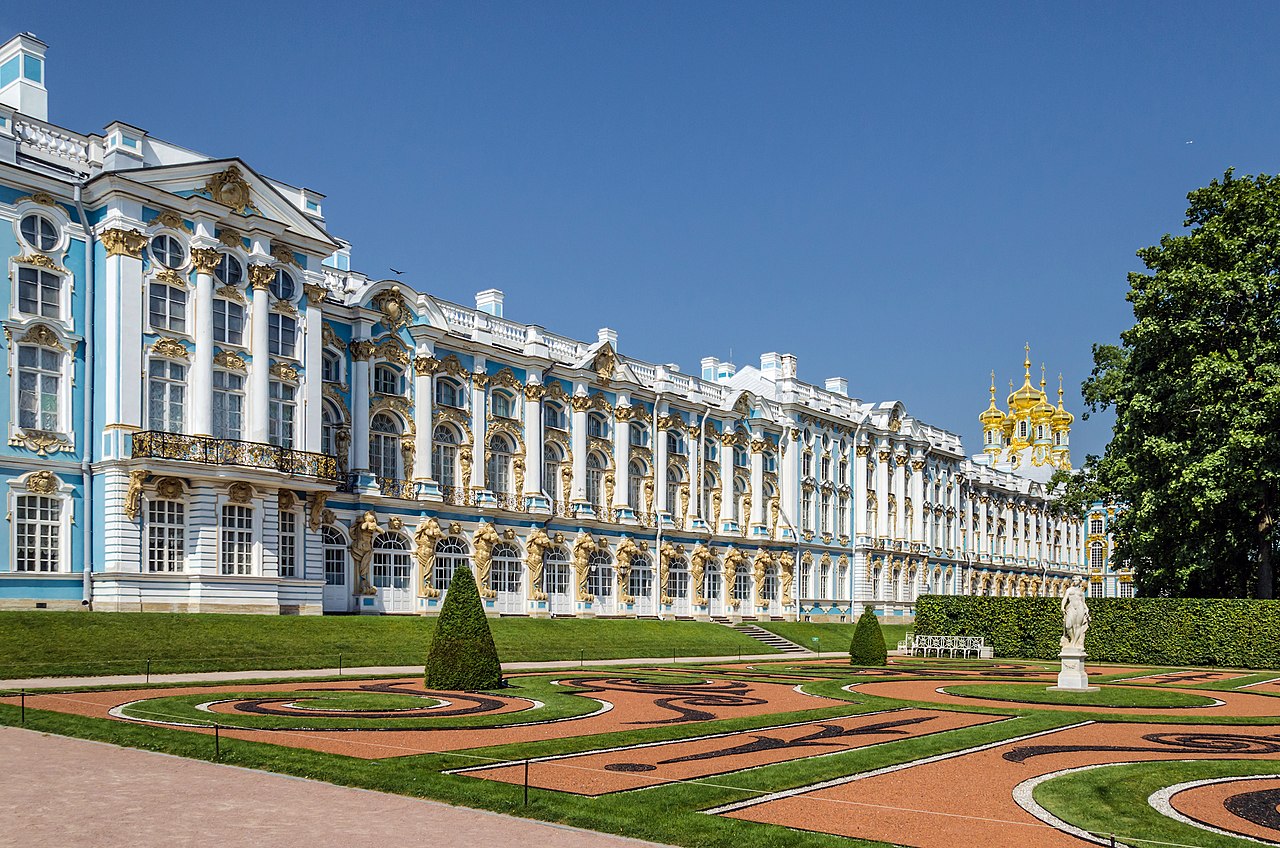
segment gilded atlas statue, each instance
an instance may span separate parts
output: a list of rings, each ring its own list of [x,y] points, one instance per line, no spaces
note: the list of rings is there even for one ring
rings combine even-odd
[[[1062,597],[1060,607],[1063,618],[1063,630],[1060,639],[1060,654],[1061,666],[1057,686],[1048,688],[1052,691],[1097,691],[1097,687],[1090,687],[1084,664],[1086,655],[1084,642],[1090,619],[1083,582],[1077,575]]]

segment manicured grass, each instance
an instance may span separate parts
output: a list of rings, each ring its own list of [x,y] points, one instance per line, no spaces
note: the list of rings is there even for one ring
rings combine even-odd
[[[813,637],[819,638],[817,649],[823,652],[838,651],[848,653],[856,624],[855,622],[844,623],[774,622],[755,622],[761,627],[809,649],[814,649]],[[886,625],[882,623],[881,627],[887,647],[892,651],[911,628],[906,625]]]
[[[1047,691],[1045,683],[972,684],[946,684],[944,691],[953,695],[1037,704],[1129,708],[1170,708],[1211,706],[1214,702],[1213,698],[1149,687],[1128,687],[1106,686],[1095,692],[1059,692]]]
[[[370,692],[348,691],[346,692],[334,692],[319,696],[311,696],[304,693],[289,693],[289,697],[294,698],[291,702],[297,709],[322,710],[342,710],[354,712],[370,712],[425,709],[441,702],[437,699],[411,695]],[[262,697],[259,693],[253,697]]]
[[[0,678],[143,673],[149,658],[151,673],[234,670],[327,668],[384,665],[424,665],[436,619],[419,617],[317,616],[294,617],[210,614],[44,612],[0,612]],[[771,649],[727,627],[709,623],[680,621],[499,618],[489,620],[501,661],[566,661],[636,657],[666,658],[771,653]]]
[[[1257,842],[1217,834],[1178,822],[1159,813],[1147,803],[1147,798],[1157,790],[1188,781],[1230,776],[1280,773],[1280,764],[1274,761],[1238,760],[1205,760],[1190,762],[1154,762],[1108,766],[1064,775],[1045,782],[1034,789],[1034,799],[1052,813],[1071,824],[1096,833],[1115,836],[1119,842],[1137,846],[1149,844],[1192,845],[1202,848],[1256,848]],[[1242,783],[1239,792],[1249,791],[1249,783]]]

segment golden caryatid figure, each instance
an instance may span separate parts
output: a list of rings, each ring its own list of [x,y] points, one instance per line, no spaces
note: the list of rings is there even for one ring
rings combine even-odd
[[[1026,472],[1030,468],[1071,469],[1069,435],[1074,416],[1063,408],[1062,374],[1059,375],[1058,402],[1056,407],[1048,401],[1043,364],[1038,388],[1032,383],[1030,349],[1028,344],[1025,349],[1023,384],[1015,390],[1011,381],[1005,410],[999,409],[996,399],[995,372],[991,374],[989,406],[978,416],[984,431],[983,452],[990,456],[992,464]]]

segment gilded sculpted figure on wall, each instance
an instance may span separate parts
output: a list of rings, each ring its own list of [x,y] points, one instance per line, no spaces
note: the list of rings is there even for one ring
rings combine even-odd
[[[577,592],[576,591],[577,600],[587,602],[593,601],[594,597],[588,593],[587,589],[590,565],[590,556],[596,549],[595,540],[587,533],[580,531],[573,544],[573,557],[575,569]]]
[[[488,521],[480,521],[474,535],[474,560],[476,568],[476,582],[481,598],[495,598],[497,593],[490,585],[492,554],[493,549],[501,540],[493,526]]]
[[[360,596],[375,595],[376,591],[371,582],[371,564],[375,541],[381,530],[374,512],[367,511],[352,525],[350,551],[355,568],[356,578],[355,594]]]
[[[529,535],[525,543],[526,553],[526,563],[529,577],[528,584],[528,592],[531,600],[542,601],[548,599],[543,585],[544,569],[544,558],[546,551],[552,547],[552,542],[542,527],[535,527]]]
[[[781,600],[783,604],[793,603],[792,592],[794,577],[794,557],[788,552],[783,552],[778,558]]]
[[[616,574],[617,580],[619,602],[626,604],[635,603],[635,598],[628,593],[632,559],[643,552],[631,537],[623,537],[615,549]]]
[[[702,544],[697,544],[690,555],[692,590],[695,605],[707,605],[707,600],[705,589],[705,573],[707,565],[713,557],[711,550]]]
[[[414,533],[415,555],[419,565],[419,596],[429,598],[439,597],[440,591],[433,586],[432,581],[437,544],[444,536],[443,531],[435,517],[427,517],[420,521]]]

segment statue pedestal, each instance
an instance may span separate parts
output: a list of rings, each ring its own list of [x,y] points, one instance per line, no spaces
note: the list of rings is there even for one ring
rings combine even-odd
[[[1048,691],[1059,691],[1090,692],[1099,691],[1098,687],[1089,686],[1087,673],[1084,664],[1086,654],[1082,651],[1077,653],[1070,653],[1064,652],[1060,654],[1061,668],[1059,673],[1057,686],[1047,688]]]

